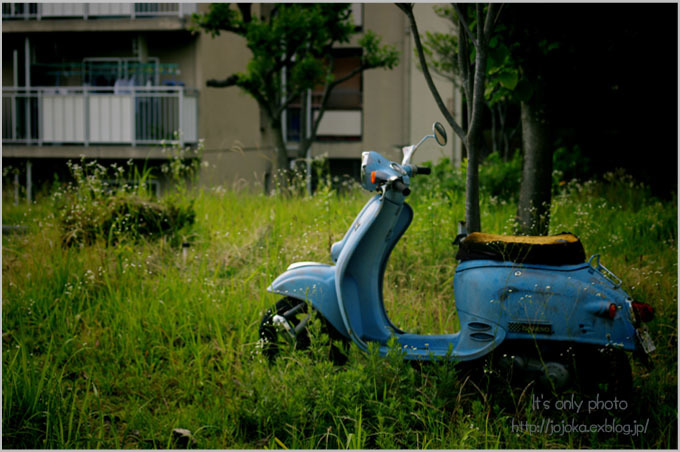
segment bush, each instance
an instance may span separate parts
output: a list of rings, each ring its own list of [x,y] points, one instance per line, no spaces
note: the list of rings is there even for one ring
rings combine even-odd
[[[485,196],[493,197],[508,201],[517,200],[521,181],[522,169],[522,160],[520,151],[516,150],[511,160],[505,162],[498,153],[491,153],[479,166],[479,179],[480,193]],[[443,159],[432,167],[433,175],[441,189],[448,192],[465,192],[467,158],[463,161],[460,167],[455,167],[449,159]]]
[[[173,243],[181,242],[180,232],[191,226],[195,221],[194,201],[181,196],[168,197],[160,202],[154,201],[147,184],[151,174],[149,170],[144,170],[141,174],[136,168],[130,169],[132,184],[125,183],[122,177],[126,170],[114,164],[111,168],[114,174],[111,179],[110,170],[94,161],[86,163],[82,160],[80,164],[67,163],[75,182],[69,184],[62,190],[58,190],[54,196],[57,215],[62,231],[62,242],[64,246],[90,245],[99,239],[105,240],[107,244],[115,244],[125,239],[136,241],[142,238],[156,238],[167,235]]]

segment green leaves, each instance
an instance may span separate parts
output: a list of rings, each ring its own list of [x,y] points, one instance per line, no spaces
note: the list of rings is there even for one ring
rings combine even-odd
[[[518,83],[519,79],[519,71],[514,68],[504,68],[498,73],[497,78],[498,82],[505,88],[509,90],[514,90]]]
[[[240,15],[236,10],[232,9],[228,3],[214,3],[210,5],[209,13],[205,14],[201,14],[195,13],[192,15],[191,22],[189,27],[191,31],[196,32],[203,30],[207,32],[213,37],[218,36],[221,31],[231,31],[239,33],[243,33],[243,22]]]
[[[367,69],[372,68],[383,67],[391,69],[397,65],[399,61],[399,53],[395,46],[391,45],[381,46],[381,38],[369,29],[360,40],[359,43],[363,49],[362,64]]]

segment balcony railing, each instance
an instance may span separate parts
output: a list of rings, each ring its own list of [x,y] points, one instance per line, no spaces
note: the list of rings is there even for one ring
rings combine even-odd
[[[111,144],[135,146],[140,145],[156,145],[164,142],[197,143],[197,97],[186,93],[182,86],[156,86],[148,87],[126,86],[122,87],[41,87],[33,88],[3,87],[2,100],[2,144],[19,144],[30,145],[61,144],[90,145]]]
[[[3,20],[15,19],[32,20],[68,18],[87,18],[120,17],[139,18],[168,16],[180,17],[191,14],[196,11],[196,5],[192,3],[2,3],[2,16]]]

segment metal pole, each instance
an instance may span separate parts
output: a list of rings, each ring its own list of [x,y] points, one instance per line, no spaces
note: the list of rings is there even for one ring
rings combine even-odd
[[[83,86],[84,116],[83,114],[84,124],[84,146],[87,147],[89,146],[90,134],[90,109],[89,94],[89,86]]]
[[[19,174],[17,169],[14,175],[14,205],[18,205],[19,201]]]
[[[31,141],[31,129],[30,106],[30,98],[29,94],[30,88],[30,45],[29,38],[25,37],[25,82],[25,93],[26,97],[25,102],[26,140],[28,145]]]
[[[27,160],[26,165],[26,189],[27,203],[30,204],[32,200],[32,162],[29,160]]]
[[[18,50],[13,50],[13,65],[14,69],[13,74],[13,79],[14,91],[11,99],[12,99],[11,107],[12,109],[12,139],[16,141],[17,135],[17,104],[16,106],[17,98],[17,91],[19,83],[18,80]]]
[[[132,147],[136,147],[136,126],[137,104],[137,91],[135,86],[132,86],[131,92],[132,94],[131,99],[132,97],[131,116],[131,143]]]

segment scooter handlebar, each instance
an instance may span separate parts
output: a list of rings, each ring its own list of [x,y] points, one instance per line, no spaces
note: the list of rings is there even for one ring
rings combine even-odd
[[[408,196],[410,193],[410,189],[400,180],[395,180],[392,185],[395,190],[403,194],[404,196]]]
[[[431,168],[429,167],[416,166],[415,169],[415,174],[422,175],[430,175],[431,173]]]

